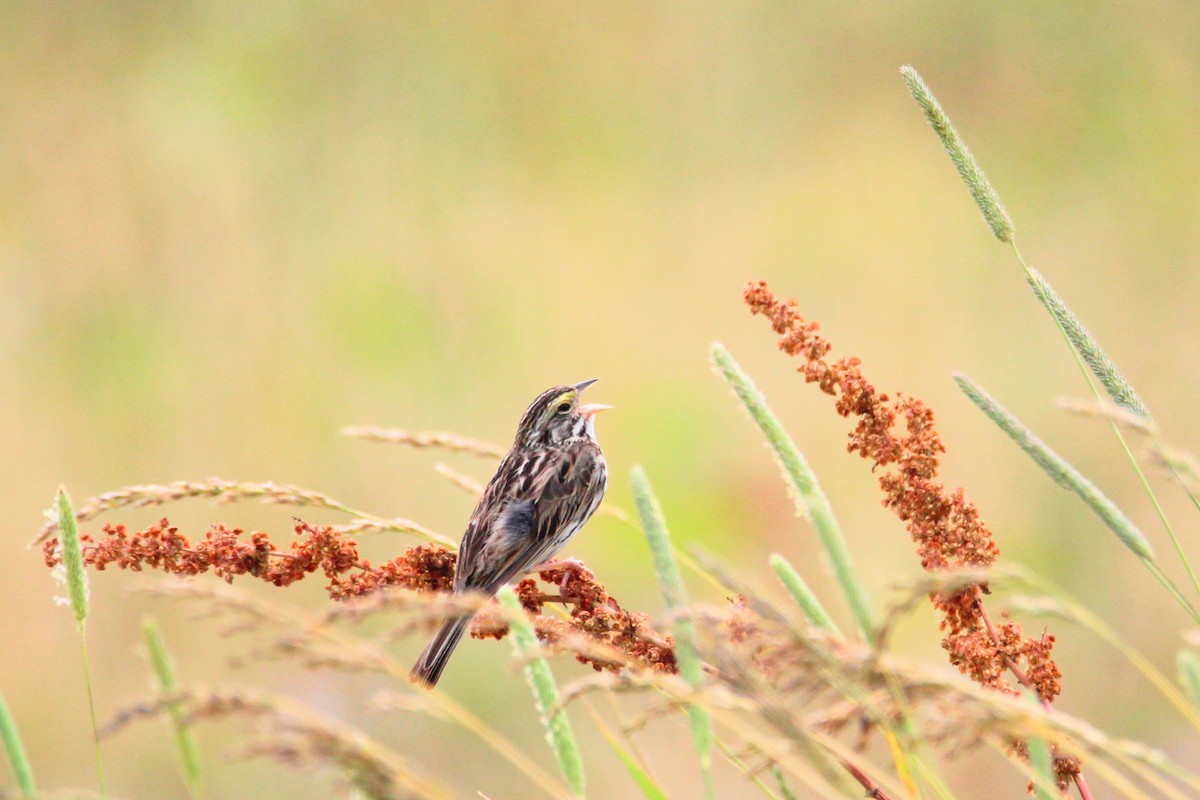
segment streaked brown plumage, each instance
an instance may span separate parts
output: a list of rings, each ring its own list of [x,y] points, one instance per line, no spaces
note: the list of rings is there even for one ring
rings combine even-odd
[[[520,421],[512,449],[505,456],[485,490],[467,526],[458,554],[454,593],[476,592],[492,596],[505,584],[521,576],[555,555],[592,515],[602,499],[607,483],[607,466],[595,438],[594,416],[609,406],[579,404],[581,392],[593,383],[595,379],[572,386],[564,385],[546,390],[530,405]],[[472,618],[468,615],[447,620],[421,655],[411,673],[412,680],[430,687],[435,685]]]

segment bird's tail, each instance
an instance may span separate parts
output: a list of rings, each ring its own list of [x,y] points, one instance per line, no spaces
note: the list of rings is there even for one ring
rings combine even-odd
[[[447,620],[424,650],[410,673],[411,680],[428,688],[435,687],[452,654],[471,621],[472,614]]]

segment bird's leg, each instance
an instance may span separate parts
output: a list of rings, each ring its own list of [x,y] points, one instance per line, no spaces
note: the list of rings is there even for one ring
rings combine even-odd
[[[569,580],[573,573],[587,572],[586,568],[581,560],[575,559],[554,559],[540,564],[533,569],[533,572],[540,573],[548,570],[559,569],[563,570],[563,576],[559,584],[561,593],[566,597],[566,590]]]

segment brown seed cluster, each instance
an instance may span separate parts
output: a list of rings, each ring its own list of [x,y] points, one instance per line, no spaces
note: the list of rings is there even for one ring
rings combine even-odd
[[[644,668],[673,674],[677,672],[673,637],[660,634],[649,627],[646,615],[625,610],[607,592],[591,572],[580,565],[565,566],[539,571],[538,579],[557,588],[559,593],[546,594],[535,579],[525,578],[514,587],[522,606],[532,616],[539,640],[572,653],[580,663],[590,665],[597,671],[617,672],[632,663]],[[485,612],[478,616],[472,626],[471,635],[476,638],[504,638],[509,628],[500,614]],[[568,620],[546,613],[546,606],[552,603],[562,603],[571,607]],[[576,646],[582,634],[585,640],[601,646],[594,648]]]
[[[860,360],[854,357],[826,360],[832,346],[818,334],[819,323],[804,320],[794,301],[780,301],[763,282],[751,282],[743,296],[752,313],[767,316],[779,338],[780,349],[805,361],[797,370],[836,400],[836,410],[844,417],[858,418],[847,449],[872,462],[873,469],[881,470],[879,482],[884,494],[883,504],[903,520],[916,545],[925,570],[989,567],[1000,553],[975,505],[965,500],[962,490],[949,491],[937,478],[940,454],[945,450],[934,424],[933,412],[916,398],[879,393],[859,369]],[[1011,693],[1015,691],[1003,677],[1009,671],[1048,702],[1060,693],[1060,673],[1050,654],[1055,637],[1024,638],[1020,625],[1009,620],[995,627],[987,617],[981,600],[987,586],[979,584],[951,594],[933,593],[931,600],[944,616],[942,627],[948,632],[942,643],[954,665],[981,684]]]
[[[457,554],[440,545],[424,544],[409,549],[396,558],[374,567],[364,560],[362,570],[344,577],[335,577],[328,588],[332,600],[342,600],[362,596],[388,586],[400,587],[421,592],[448,591],[452,588]]]
[[[634,662],[658,671],[673,673],[677,671],[674,643],[671,637],[658,634],[650,628],[645,614],[624,610],[588,570],[576,564],[542,571],[537,575],[542,581],[560,587],[561,594],[556,598],[535,594],[536,584],[531,579],[524,580],[518,590],[523,604],[531,613],[541,614],[546,602],[558,600],[571,604],[570,627],[593,640],[619,651]],[[619,671],[622,665],[592,657],[585,653],[576,653],[577,660],[599,670]]]
[[[102,571],[109,565],[134,571],[150,568],[173,574],[190,576],[212,571],[230,583],[235,576],[248,574],[278,586],[287,586],[320,569],[332,580],[351,569],[369,567],[358,555],[355,541],[346,540],[328,527],[314,527],[298,522],[294,530],[297,537],[288,550],[278,550],[264,532],[255,532],[244,538],[244,529],[215,525],[201,539],[193,544],[164,518],[138,533],[129,534],[125,525],[105,524],[103,537],[97,540],[88,534],[80,534],[85,564]],[[49,539],[43,545],[45,563],[52,568],[62,562],[57,539]]]
[[[359,556],[356,542],[330,526],[314,527],[301,522],[294,527],[296,538],[285,551],[275,547],[266,533],[215,525],[194,544],[165,519],[133,534],[123,525],[104,525],[102,537],[80,534],[85,564],[101,571],[110,565],[134,571],[151,569],[188,577],[212,571],[231,583],[235,576],[248,575],[278,586],[287,586],[320,569],[328,580],[326,589],[333,600],[342,601],[365,596],[390,586],[421,592],[449,592],[452,588],[457,554],[437,544],[413,546],[396,558],[376,566]],[[546,595],[532,578],[523,580],[516,589],[524,607],[533,616],[540,638],[549,643],[565,643],[570,636],[583,636],[604,646],[615,658],[580,650],[574,651],[578,660],[599,669],[618,671],[629,662],[668,673],[676,671],[673,639],[653,632],[644,614],[624,610],[590,571],[576,564],[542,571],[538,577],[559,593]],[[497,614],[482,614],[471,631],[478,638],[504,638],[508,628]],[[49,539],[42,545],[46,565],[52,569],[62,563],[57,539]],[[571,606],[569,621],[545,613],[548,603],[560,603]]]

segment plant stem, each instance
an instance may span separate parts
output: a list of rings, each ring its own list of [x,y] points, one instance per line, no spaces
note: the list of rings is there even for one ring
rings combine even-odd
[[[82,657],[92,730],[98,774],[99,785],[102,798],[107,798],[107,794],[100,743],[99,730],[96,715],[89,657],[83,625],[81,622],[78,627],[80,636]]]

